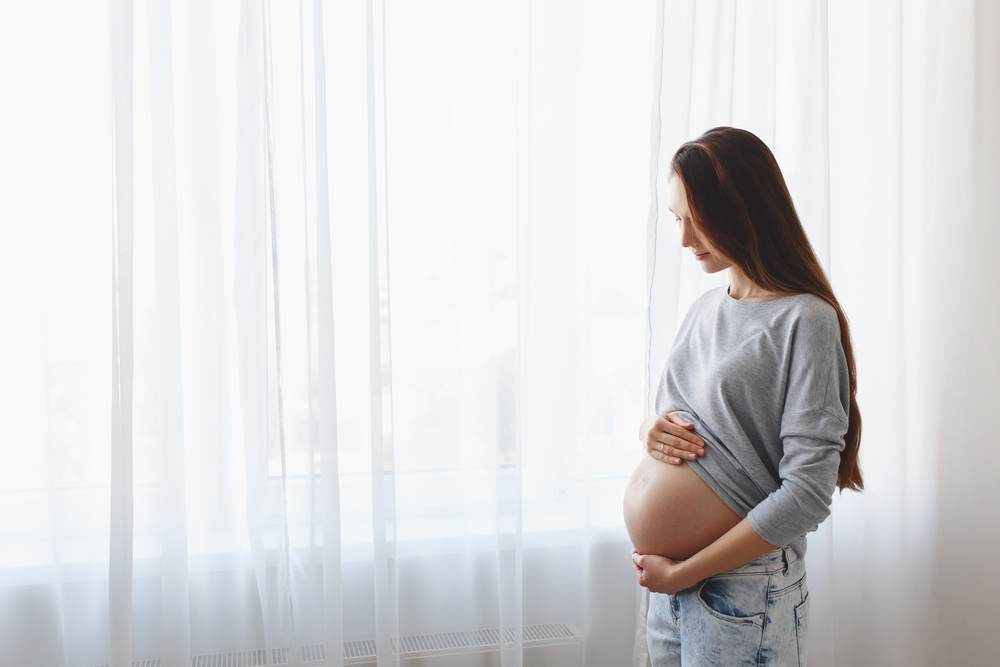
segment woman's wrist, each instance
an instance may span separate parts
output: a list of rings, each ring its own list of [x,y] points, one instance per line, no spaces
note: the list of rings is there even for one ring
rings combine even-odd
[[[678,573],[682,590],[688,588],[709,577],[716,573],[705,571],[705,558],[698,558],[705,552],[703,551],[684,561],[678,561]]]

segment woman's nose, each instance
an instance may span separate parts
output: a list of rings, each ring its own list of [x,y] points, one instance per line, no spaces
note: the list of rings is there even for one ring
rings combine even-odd
[[[681,245],[685,248],[694,246],[696,242],[696,238],[691,225],[686,221],[682,220],[680,224],[680,234],[681,236],[680,241]]]

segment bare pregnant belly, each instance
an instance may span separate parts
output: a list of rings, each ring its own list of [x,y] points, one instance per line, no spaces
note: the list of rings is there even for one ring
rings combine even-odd
[[[675,560],[682,560],[690,557],[719,538],[740,521],[740,517],[728,507],[691,467],[684,463],[678,466],[663,463],[646,455],[638,465],[627,485],[624,498],[624,514],[625,524],[633,545],[639,553],[664,555]]]

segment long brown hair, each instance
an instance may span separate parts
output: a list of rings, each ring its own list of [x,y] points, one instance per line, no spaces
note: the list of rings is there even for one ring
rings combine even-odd
[[[840,326],[841,341],[847,361],[850,389],[849,423],[838,472],[837,486],[841,489],[861,490],[864,484],[858,458],[861,435],[861,418],[856,399],[856,370],[847,318],[836,297],[799,220],[778,164],[768,147],[751,132],[729,127],[718,127],[681,146],[672,158],[671,169],[682,180],[695,227],[719,252],[734,263],[755,284],[767,290],[783,293],[811,293],[825,300],[836,310]]]

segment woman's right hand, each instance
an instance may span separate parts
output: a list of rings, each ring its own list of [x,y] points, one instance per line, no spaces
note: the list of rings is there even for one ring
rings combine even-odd
[[[675,413],[666,413],[661,415],[652,415],[645,420],[640,428],[639,439],[644,443],[647,453],[652,457],[669,464],[680,465],[683,459],[693,460],[704,454],[704,442],[690,430],[695,426],[685,421]]]

